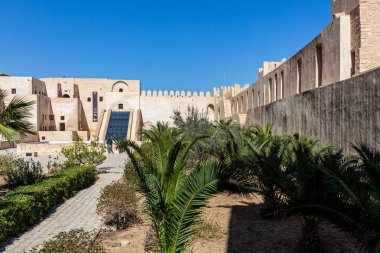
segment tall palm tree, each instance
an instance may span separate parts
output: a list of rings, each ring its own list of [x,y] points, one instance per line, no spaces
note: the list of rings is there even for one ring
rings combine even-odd
[[[35,134],[34,125],[28,120],[31,116],[31,111],[33,107],[34,103],[33,101],[27,101],[23,98],[19,97],[14,97],[6,106],[5,99],[7,95],[6,91],[0,89],[0,135],[10,142],[13,143],[20,139],[21,136],[27,134]]]
[[[201,208],[207,204],[207,200],[213,196],[217,191],[218,185],[218,169],[216,165],[212,163],[201,163],[197,168],[188,168],[187,157],[192,148],[201,137],[195,138],[185,137],[166,124],[159,123],[149,131],[143,131],[144,138],[148,141],[144,148],[149,150],[149,156],[137,145],[130,141],[117,141],[117,149],[126,152],[129,156],[137,174],[140,187],[146,199],[147,207],[147,212],[151,219],[153,228],[157,236],[159,247],[161,252],[170,253],[178,253],[183,252],[189,246],[197,232],[197,224],[201,212]],[[138,153],[139,159],[133,154]]]

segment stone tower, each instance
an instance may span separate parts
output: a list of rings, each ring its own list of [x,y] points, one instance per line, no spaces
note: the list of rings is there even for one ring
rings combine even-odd
[[[353,69],[352,70],[353,74],[358,74],[377,67],[380,65],[380,0],[332,0],[332,13],[333,21],[343,16],[350,16],[351,22],[350,21],[351,37],[351,57],[353,65]]]

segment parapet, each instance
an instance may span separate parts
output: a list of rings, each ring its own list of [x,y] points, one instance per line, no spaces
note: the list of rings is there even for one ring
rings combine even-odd
[[[185,98],[198,97],[212,97],[211,92],[204,92],[202,91],[198,93],[199,92],[193,91],[195,92],[187,91],[176,91],[170,90],[172,91],[163,90],[165,91],[160,90],[156,91],[157,90],[150,91],[152,90],[146,90],[148,91],[142,90],[141,92],[141,96],[146,97],[181,97]]]

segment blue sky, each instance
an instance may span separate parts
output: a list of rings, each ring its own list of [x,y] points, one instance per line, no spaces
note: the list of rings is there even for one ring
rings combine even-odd
[[[322,29],[330,23],[331,0],[175,0],[35,0],[0,0],[0,71],[14,76],[55,77],[101,77],[115,79],[141,79],[143,89],[192,90],[200,91],[222,86],[224,81],[224,70],[226,70],[226,85],[252,83],[257,79],[257,72],[263,61],[276,61],[290,57],[320,33]]]

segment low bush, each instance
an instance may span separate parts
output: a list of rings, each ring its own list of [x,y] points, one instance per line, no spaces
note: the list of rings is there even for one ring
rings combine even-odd
[[[103,163],[106,158],[105,154],[106,150],[105,145],[100,143],[97,139],[89,141],[91,142],[86,144],[83,140],[79,139],[74,142],[74,144],[67,147],[63,147],[61,150],[62,155],[64,155],[66,159],[63,163],[63,167],[68,167],[84,165],[93,165],[97,166]]]
[[[106,225],[114,226],[118,230],[124,229],[140,221],[139,217],[138,212],[137,198],[135,193],[136,189],[134,185],[131,184],[127,181],[122,180],[107,186],[102,190],[97,207],[97,212],[103,219]]]
[[[12,236],[13,236],[41,220],[46,214],[50,208],[57,204],[74,195],[76,191],[80,190],[89,186],[96,180],[96,171],[94,166],[82,166],[65,169],[59,172],[52,178],[42,180],[32,185],[18,187],[14,190],[7,193],[4,197],[0,199],[0,242],[1,242]]]
[[[42,246],[43,249],[30,251],[33,253],[104,253],[106,252],[102,245],[101,241],[95,240],[96,234],[93,232],[87,232],[82,229],[77,229],[66,232],[61,232],[48,241],[45,241]]]
[[[131,161],[127,161],[125,164],[124,173],[124,179],[128,181],[129,183],[137,188],[138,186],[138,176],[135,170]]]
[[[16,156],[10,153],[0,154],[0,175],[5,175],[5,172],[13,168],[12,162],[16,159]]]
[[[12,188],[23,185],[30,185],[35,183],[38,179],[43,177],[42,165],[38,162],[34,162],[33,160],[27,161],[21,158],[17,158],[11,162],[9,168],[5,169],[4,175],[8,186]]]

